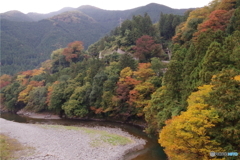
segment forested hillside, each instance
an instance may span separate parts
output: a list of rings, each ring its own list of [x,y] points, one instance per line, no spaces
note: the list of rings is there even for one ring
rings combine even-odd
[[[100,27],[99,28],[100,24],[81,12],[68,12],[55,16],[50,19],[43,20],[36,22],[15,22],[2,19],[1,22],[1,64],[2,74],[6,73],[11,74],[21,71],[38,67],[40,64],[42,62],[49,58],[51,52],[56,49],[67,45],[69,42],[77,40],[84,40],[85,46],[87,46],[93,42],[93,41],[97,41],[99,37],[103,36],[107,31],[106,29]]]
[[[58,49],[52,52],[50,60],[45,61],[39,69],[25,71],[19,73],[13,77],[4,74],[1,78],[2,95],[1,100],[8,110],[15,111],[23,108],[27,110],[32,110],[37,112],[49,110],[60,114],[64,113],[68,117],[95,117],[119,119],[125,120],[142,119],[144,118],[143,108],[150,99],[151,93],[161,86],[161,81],[163,74],[163,70],[166,66],[159,59],[163,53],[161,45],[155,41],[150,35],[144,35],[137,39],[137,41],[145,38],[148,43],[148,49],[152,54],[145,56],[144,63],[139,63],[136,59],[138,57],[131,54],[121,54],[115,53],[107,55],[100,59],[97,55],[88,53],[83,51],[83,43],[79,41],[72,42],[65,48]],[[145,55],[142,51],[141,46],[137,43],[133,50],[140,51],[139,54]],[[139,18],[144,19],[144,17],[139,16]],[[153,24],[149,23],[150,27]]]
[[[90,54],[94,54],[99,53],[101,57],[109,54],[120,49],[126,52],[134,54],[141,62],[146,62],[144,55],[148,54],[152,56],[152,57],[156,56],[152,50],[155,48],[151,48],[150,49],[148,45],[155,42],[160,43],[162,48],[165,49],[168,47],[164,44],[167,44],[171,38],[175,33],[175,27],[185,20],[188,15],[188,11],[184,16],[169,14],[165,14],[161,13],[158,22],[153,24],[150,17],[146,12],[144,16],[139,15],[132,17],[132,20],[127,20],[122,23],[121,27],[117,27],[113,30],[107,35],[95,43],[89,46],[88,51]],[[162,60],[169,60],[168,56],[162,52],[161,56]],[[145,35],[151,36],[147,38]],[[137,45],[139,48],[133,47]]]
[[[145,118],[149,125],[148,131],[157,131],[161,130],[160,135],[159,143],[164,147],[167,154],[173,160],[183,159],[187,160],[196,159],[210,159],[209,154],[210,151],[221,152],[240,152],[240,69],[240,50],[239,46],[240,42],[240,1],[232,0],[223,0],[221,1],[213,0],[210,5],[193,11],[189,15],[188,20],[177,27],[177,33],[173,38],[173,55],[167,71],[163,79],[162,87],[157,89],[152,95],[152,99],[146,108]],[[239,157],[228,157],[231,159],[239,159]],[[224,159],[224,157],[218,157],[218,159]]]
[[[120,19],[122,20],[131,19],[133,14],[144,14],[145,12],[150,13],[151,19],[155,22],[159,19],[160,12],[167,13],[184,14],[185,9],[177,10],[179,9],[174,9],[158,4],[151,4],[146,6],[145,6],[123,11],[113,11],[105,10],[91,6],[83,6],[76,8],[64,8],[58,11],[47,14],[42,14],[32,13],[24,14],[18,11],[11,11],[1,14],[1,74],[12,74],[22,71],[39,67],[40,63],[48,59],[52,51],[66,46],[69,43],[75,41],[82,41],[85,48],[98,40],[114,28],[120,25]]]
[[[80,40],[69,43],[67,47],[54,50],[51,55],[51,59],[46,61],[37,69],[20,72],[13,76],[7,75],[1,75],[1,102],[7,110],[15,112],[21,109],[34,112],[51,111],[70,118],[100,118],[120,120],[126,122],[145,121],[146,125],[145,131],[149,134],[159,134],[159,144],[165,148],[165,152],[171,160],[187,160],[228,159],[236,160],[240,157],[209,157],[210,152],[240,152],[240,25],[240,0],[213,0],[210,4],[204,7],[189,11],[182,16],[170,14],[162,14],[157,23],[153,24],[148,14],[135,16],[130,20],[126,20],[109,34],[90,46],[87,51],[83,50],[83,44]],[[167,53],[172,53],[171,61],[166,64],[164,60],[169,60]],[[62,19],[55,16],[59,23]],[[117,52],[121,48],[121,54]]]

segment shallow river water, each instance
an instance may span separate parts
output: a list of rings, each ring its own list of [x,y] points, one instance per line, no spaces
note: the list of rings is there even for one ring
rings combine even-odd
[[[120,128],[124,131],[128,132],[134,136],[145,139],[147,142],[143,150],[138,151],[127,154],[124,158],[126,160],[165,160],[167,159],[162,147],[157,143],[157,137],[154,137],[150,138],[143,132],[141,128],[128,124],[124,124],[115,122],[103,121],[82,120],[68,119],[37,119],[21,116],[15,114],[9,113],[1,113],[1,118],[2,118],[13,121],[23,123],[44,124],[56,124],[60,125],[77,126],[102,126],[114,128]]]

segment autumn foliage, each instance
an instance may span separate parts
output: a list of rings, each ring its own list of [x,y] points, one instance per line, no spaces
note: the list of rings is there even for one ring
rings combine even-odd
[[[213,151],[218,152],[224,151],[219,145],[221,144],[211,139],[209,133],[210,129],[214,127],[218,122],[221,122],[221,118],[218,115],[215,109],[212,108],[205,104],[203,98],[209,96],[209,92],[213,89],[211,85],[205,85],[201,87],[199,87],[199,92],[195,92],[190,95],[188,101],[189,105],[187,111],[178,116],[173,117],[171,120],[166,120],[166,126],[161,130],[160,136],[159,143],[164,147],[166,152],[170,159],[176,160],[181,159],[187,160],[198,159],[206,160],[209,159],[209,152]]]
[[[25,71],[22,72],[21,75],[24,75],[26,79],[27,78],[32,77],[33,76],[42,74],[44,72],[44,68],[40,67],[42,68],[36,69]]]
[[[143,110],[147,105],[149,100],[150,100],[150,96],[155,90],[156,89],[152,83],[147,81],[155,75],[154,71],[151,68],[151,64],[149,63],[139,63],[138,68],[136,71],[132,71],[129,67],[124,68],[121,72],[119,82],[118,81],[117,86],[116,93],[117,95],[113,100],[127,103],[129,106],[138,110],[138,114],[136,114],[140,117],[144,115]]]
[[[121,48],[129,54],[122,54],[113,53],[97,59],[97,54],[94,55],[84,51],[82,42],[78,41],[71,43],[66,47],[53,51],[51,55],[51,60],[44,63],[44,68],[25,71],[13,76],[4,75],[0,77],[1,101],[9,110],[14,111],[24,108],[32,109],[37,112],[47,110],[72,118],[76,117],[83,118],[93,117],[100,118],[108,118],[125,121],[145,120],[147,126],[145,133],[154,133],[159,135],[159,143],[165,150],[170,160],[202,160],[215,159],[208,156],[210,151],[220,152],[239,151],[240,145],[240,60],[240,41],[239,20],[240,6],[236,4],[234,0],[213,0],[209,5],[192,11],[187,15],[183,16],[182,22],[176,29],[177,33],[173,38],[174,42],[165,41],[162,45],[156,43],[155,39],[159,41],[163,39],[143,34],[138,34],[132,25],[126,21],[122,28],[117,28],[111,35],[101,42],[100,46],[96,45],[95,51]],[[168,46],[166,52],[173,53],[169,63],[161,60],[162,46],[165,50]],[[169,24],[173,22],[168,19],[172,16],[166,16]],[[130,26],[133,30],[122,30]],[[159,24],[152,26],[156,29]],[[135,46],[133,39],[137,39]],[[135,21],[141,18],[134,17]],[[166,26],[164,33],[168,31]],[[161,35],[159,29],[157,33]]]
[[[64,49],[62,54],[65,56],[66,61],[71,62],[75,57],[75,59],[79,57],[81,53],[81,52],[83,49],[83,43],[80,41],[74,41],[76,42],[69,43],[67,47],[67,48]]]
[[[136,40],[136,46],[133,47],[134,51],[135,50],[134,56],[138,58],[140,60],[144,62],[148,61],[153,57],[159,57],[162,52],[162,49],[160,44],[156,44],[153,38],[147,35],[145,35]]]
[[[3,74],[0,78],[0,89],[6,86],[11,83],[11,81],[12,77],[9,75],[4,74],[4,76]]]
[[[232,12],[229,13],[228,11],[224,10],[216,10],[214,11],[209,15],[207,20],[200,25],[199,26],[199,30],[200,32],[204,32],[208,30],[208,29],[212,29],[213,31],[220,30],[225,30],[227,26],[227,25],[229,22],[231,15],[232,17]]]
[[[46,103],[49,107],[50,105],[50,101],[53,90],[53,88],[54,84],[58,84],[59,82],[60,81],[55,81],[52,85],[47,88],[47,92]]]
[[[222,0],[218,6],[217,5],[217,9],[224,10],[230,10],[235,7],[233,6],[236,5],[236,0]]]

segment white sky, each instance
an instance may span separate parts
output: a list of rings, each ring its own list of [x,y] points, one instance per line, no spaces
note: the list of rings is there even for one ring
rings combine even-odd
[[[202,7],[206,5],[209,5],[207,4],[213,0],[83,0],[30,0],[1,0],[0,5],[0,13],[1,13],[12,10],[16,10],[20,11],[24,13],[34,12],[39,13],[47,13],[59,10],[65,7],[71,7],[76,8],[83,5],[91,5],[102,9],[113,10],[123,10],[135,8],[137,7],[146,5],[150,3],[155,3],[162,4],[168,6],[172,8],[180,9],[181,8],[191,8]]]

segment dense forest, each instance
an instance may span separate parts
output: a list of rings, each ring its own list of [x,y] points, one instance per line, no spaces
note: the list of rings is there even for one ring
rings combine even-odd
[[[20,71],[38,68],[42,62],[48,59],[52,51],[64,47],[69,43],[75,41],[82,41],[85,48],[98,40],[114,28],[120,24],[120,21],[131,19],[133,15],[143,15],[145,12],[148,13],[154,23],[159,20],[160,12],[167,14],[173,14],[183,15],[186,9],[173,9],[169,7],[154,3],[144,6],[127,10],[117,11],[104,10],[93,6],[81,6],[77,8],[64,8],[58,11],[45,14],[30,13],[24,14],[18,11],[11,11],[0,14],[1,18],[1,74],[8,74],[12,75]]]
[[[120,27],[115,28],[109,35],[107,35],[95,43],[89,46],[88,52],[93,55],[100,53],[99,57],[107,56],[115,52],[122,53],[129,53],[139,60],[139,62],[150,62],[152,57],[158,57],[162,60],[169,60],[169,57],[167,53],[167,45],[169,41],[169,37],[173,36],[175,32],[175,27],[182,22],[185,16],[182,16],[170,14],[162,14],[158,23],[152,24],[150,17],[147,13],[143,16],[133,16],[132,20],[127,20],[122,23]],[[166,25],[169,30],[166,30]],[[162,26],[158,24],[163,24]]]
[[[240,25],[240,0],[214,0],[205,7],[187,11],[184,15],[162,14],[157,22],[153,24],[149,14],[133,16],[131,20],[126,20],[107,35],[92,45],[85,52],[82,41],[76,41],[69,43],[67,47],[54,50],[51,54],[51,59],[43,62],[39,68],[20,72],[12,76],[4,74],[0,78],[1,102],[8,111],[30,110],[36,112],[50,111],[69,118],[102,118],[120,120],[126,122],[145,121],[147,125],[145,129],[146,134],[159,134],[159,144],[165,148],[165,152],[171,160],[216,159],[228,159],[224,157],[210,157],[209,152],[240,152]],[[228,157],[234,160],[239,157]],[[171,53],[171,59],[167,54]],[[118,52],[119,48],[122,52]]]

